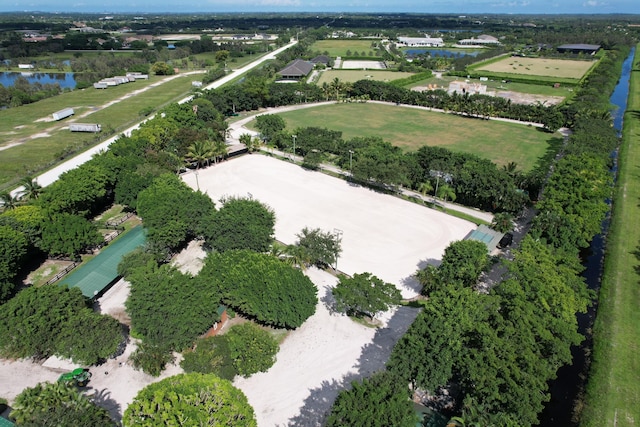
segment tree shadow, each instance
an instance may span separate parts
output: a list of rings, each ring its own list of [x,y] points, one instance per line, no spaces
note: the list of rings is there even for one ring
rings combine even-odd
[[[337,314],[342,312],[337,309],[335,297],[333,296],[332,289],[334,288],[326,287],[324,295],[321,296],[320,299],[323,303],[331,315]]]
[[[353,367],[355,371],[350,372],[339,380],[334,379],[323,381],[320,386],[310,390],[310,394],[305,400],[300,412],[289,420],[287,426],[314,427],[324,425],[336,398],[340,391],[351,388],[352,382],[369,377],[376,372],[384,370],[387,361],[396,343],[414,321],[420,309],[402,306],[395,310],[386,323],[386,327],[377,329],[372,341],[364,346],[358,359]]]
[[[99,390],[88,387],[89,390],[94,390],[94,393],[91,397],[93,401],[96,405],[105,409],[108,411],[112,419],[120,425],[122,418],[120,411],[121,408],[119,403],[116,402],[111,396],[111,392],[106,389]]]

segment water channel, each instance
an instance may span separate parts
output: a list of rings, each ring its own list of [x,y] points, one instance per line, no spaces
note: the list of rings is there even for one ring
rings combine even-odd
[[[551,400],[540,415],[539,427],[578,427],[577,420],[572,419],[575,399],[584,388],[588,373],[585,355],[591,351],[592,347],[591,329],[596,315],[597,302],[586,313],[578,315],[578,322],[579,332],[586,337],[581,345],[572,348],[573,364],[561,368],[558,372],[558,378],[550,383]],[[598,292],[600,287],[605,250],[605,240],[609,225],[609,216],[602,223],[602,232],[594,237],[589,248],[582,253],[583,265],[585,269],[582,275],[588,287]],[[613,106],[612,114],[614,126],[620,136],[622,128],[624,114],[626,110],[629,91],[629,80],[635,52],[635,47],[623,64],[621,76],[610,99]],[[616,174],[617,169],[615,160],[612,173]],[[617,150],[612,156],[617,160]]]

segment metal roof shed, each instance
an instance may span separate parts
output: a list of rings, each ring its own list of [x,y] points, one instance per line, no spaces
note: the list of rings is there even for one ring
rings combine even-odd
[[[77,269],[60,282],[61,285],[67,285],[70,287],[78,287],[82,291],[83,295],[89,298],[94,298],[100,295],[118,278],[117,267],[123,256],[145,243],[146,239],[146,235],[143,226],[137,226],[103,249],[98,255]]]
[[[480,225],[477,229],[470,232],[465,238],[465,240],[474,240],[479,241],[485,244],[489,253],[492,253],[497,247],[500,241],[504,234],[496,231],[484,225]]]

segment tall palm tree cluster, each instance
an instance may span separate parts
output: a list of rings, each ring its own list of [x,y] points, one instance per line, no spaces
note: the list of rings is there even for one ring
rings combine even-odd
[[[37,199],[41,193],[42,188],[34,178],[30,176],[27,176],[20,181],[20,185],[23,189],[19,193],[14,196],[8,191],[0,192],[0,206],[4,210],[12,209],[26,201]]]
[[[197,170],[204,165],[209,166],[212,159],[216,163],[227,154],[227,147],[225,141],[218,139],[213,140],[202,140],[196,141],[188,147],[188,150],[185,156],[186,162],[196,163]]]

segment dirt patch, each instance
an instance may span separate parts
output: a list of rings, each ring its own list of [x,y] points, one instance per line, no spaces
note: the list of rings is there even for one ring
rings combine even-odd
[[[559,104],[566,98],[562,96],[550,96],[531,94],[519,92],[507,91],[499,91],[491,93],[486,93],[489,95],[495,96],[511,100],[512,103],[526,105],[541,104],[546,106]]]
[[[62,260],[55,260],[47,259],[36,269],[29,274],[23,283],[26,285],[30,285],[41,286],[58,273],[68,267],[73,262]]]

